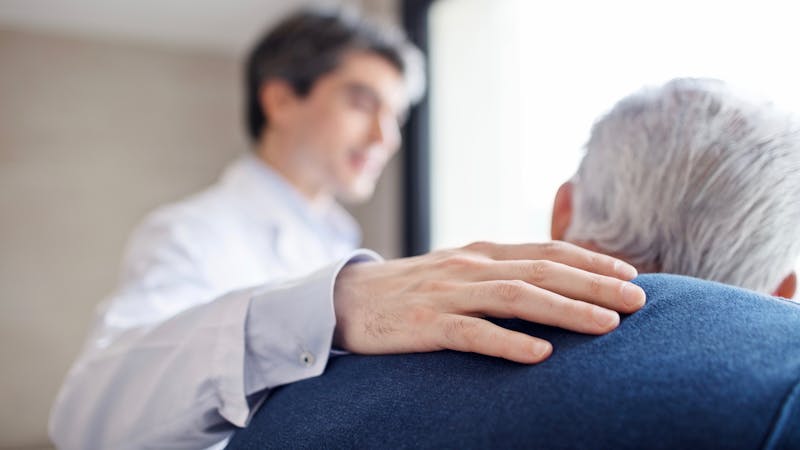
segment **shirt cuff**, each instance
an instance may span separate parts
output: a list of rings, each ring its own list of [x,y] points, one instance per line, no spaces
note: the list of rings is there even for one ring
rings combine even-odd
[[[333,302],[334,283],[341,269],[349,264],[371,261],[382,261],[381,256],[371,250],[359,249],[348,256],[305,277],[279,283],[271,283],[255,290],[252,295],[245,327],[246,348],[244,366],[245,395],[319,375],[323,372],[331,351],[333,335],[336,323]]]

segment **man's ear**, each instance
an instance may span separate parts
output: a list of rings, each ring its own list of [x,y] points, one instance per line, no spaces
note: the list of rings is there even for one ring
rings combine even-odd
[[[272,78],[262,83],[259,93],[259,98],[262,111],[267,119],[269,126],[282,124],[293,112],[292,106],[295,104],[298,98],[292,86],[284,80]]]
[[[789,299],[793,298],[795,294],[797,286],[797,276],[795,271],[792,271],[789,275],[784,278],[778,287],[773,294],[775,296],[781,297]]]
[[[568,181],[560,185],[555,197],[551,221],[551,238],[554,240],[563,240],[566,232],[571,222],[572,214],[572,205],[573,183]]]

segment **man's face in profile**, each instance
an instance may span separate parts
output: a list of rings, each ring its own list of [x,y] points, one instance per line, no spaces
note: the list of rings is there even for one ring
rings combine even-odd
[[[339,66],[331,72],[318,78],[308,95],[297,100],[290,128],[297,144],[298,157],[303,158],[303,163],[321,182],[324,189],[346,200],[359,201],[368,199],[374,191],[375,183],[389,159],[399,148],[401,141],[399,125],[407,106],[407,95],[403,76],[390,62],[375,54],[363,52],[353,52],[344,56]]]

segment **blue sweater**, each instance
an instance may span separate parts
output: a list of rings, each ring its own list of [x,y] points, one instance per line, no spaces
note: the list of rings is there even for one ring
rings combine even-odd
[[[331,359],[324,375],[275,389],[248,427],[235,434],[229,449],[292,448],[586,448],[631,449],[654,448],[800,449],[800,305],[724,285],[674,275],[642,275],[636,281],[649,295],[644,309],[623,319],[618,329],[604,336],[589,336],[514,320],[497,320],[501,325],[551,340],[555,353],[545,362],[531,367],[479,355],[454,352],[375,356],[352,355]]]

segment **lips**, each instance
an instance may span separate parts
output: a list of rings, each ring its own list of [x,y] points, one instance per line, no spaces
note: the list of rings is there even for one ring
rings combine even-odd
[[[355,150],[350,152],[349,159],[350,168],[358,175],[367,175],[376,178],[379,176],[386,162],[387,154],[381,148],[369,148],[365,150]]]
[[[367,152],[361,151],[355,151],[350,154],[349,161],[351,168],[355,171],[360,172],[364,171],[368,164],[370,159]]]

